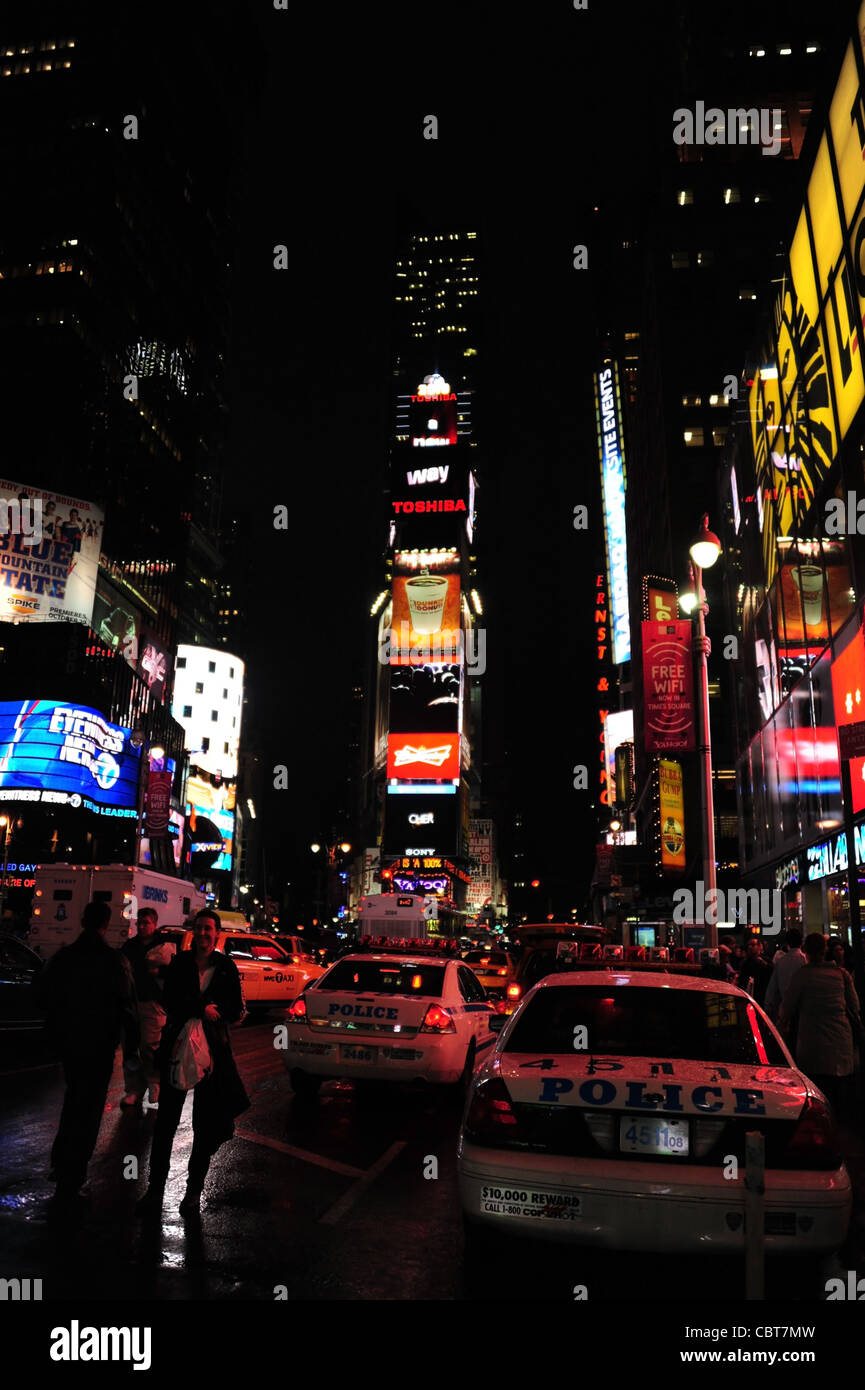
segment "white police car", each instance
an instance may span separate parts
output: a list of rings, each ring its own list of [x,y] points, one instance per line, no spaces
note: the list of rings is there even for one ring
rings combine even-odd
[[[420,949],[411,951],[352,953],[337,961],[297,999],[287,1014],[288,1035],[283,1057],[296,1095],[315,1093],[325,1079],[343,1078],[384,1081],[425,1081],[436,1084],[465,1084],[470,1079],[477,1059],[484,1057],[497,1039],[489,1026],[495,1010],[473,972],[459,960]]]
[[[817,1255],[836,1250],[845,1240],[852,1204],[850,1180],[840,1156],[827,1101],[797,1066],[763,1011],[738,987],[697,976],[611,969],[551,974],[538,983],[503,1027],[495,1049],[477,1073],[466,1102],[459,1143],[459,1182],[469,1255],[483,1245],[485,1232],[522,1233],[607,1248],[660,1252],[742,1250],[744,1242],[745,1132],[759,1129],[765,1137],[765,1234],[767,1251]]]

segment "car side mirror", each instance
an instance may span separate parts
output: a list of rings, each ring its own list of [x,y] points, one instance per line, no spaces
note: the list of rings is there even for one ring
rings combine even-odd
[[[501,1032],[505,1024],[508,1020],[506,1015],[496,1013],[489,1016],[489,1027],[491,1032],[496,1033]]]

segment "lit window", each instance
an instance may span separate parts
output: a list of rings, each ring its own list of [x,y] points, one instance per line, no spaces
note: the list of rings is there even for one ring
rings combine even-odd
[[[757,298],[757,294],[753,287],[746,286],[740,289],[738,297],[740,301],[755,301]]]
[[[819,46],[820,45],[816,44],[806,46],[806,53],[811,54],[815,53],[819,51]]]
[[[792,47],[781,47],[779,46],[777,50],[780,56],[790,56],[792,53]]]
[[[726,205],[734,204],[740,202],[741,198],[739,189],[734,187],[729,187],[724,189],[724,201]]]
[[[679,206],[684,206],[693,204],[693,190],[689,189],[682,189],[677,192],[677,202]]]
[[[723,407],[729,405],[729,400],[723,395],[710,395],[709,400],[709,405],[713,407]]]
[[[725,444],[727,435],[727,427],[713,428],[712,439],[714,447],[720,447]]]
[[[714,252],[711,250],[702,250],[697,253],[697,264],[704,267],[714,264]]]
[[[765,56],[765,49],[759,48],[751,48],[749,51],[749,56],[754,57],[760,58]]]
[[[763,203],[771,202],[771,195],[767,190],[762,190],[754,195],[754,204]]]
[[[690,268],[690,257],[688,251],[672,251],[671,261],[673,269],[685,269]]]
[[[702,397],[697,394],[688,394],[682,396],[682,405],[685,407],[700,407],[702,404]]]
[[[692,427],[684,431],[683,435],[684,441],[687,447],[704,447],[704,432],[702,427]]]

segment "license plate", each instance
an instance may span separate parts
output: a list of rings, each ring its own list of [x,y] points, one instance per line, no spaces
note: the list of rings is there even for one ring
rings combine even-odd
[[[689,1130],[687,1121],[658,1116],[646,1119],[629,1116],[620,1118],[619,1125],[619,1146],[621,1152],[654,1155],[677,1156],[689,1156]]]
[[[581,1198],[575,1194],[553,1193],[528,1187],[483,1186],[479,1206],[482,1213],[523,1219],[573,1221],[579,1219],[581,1212]]]
[[[367,1048],[343,1045],[340,1050],[340,1055],[343,1060],[362,1062],[373,1062],[376,1058],[378,1049],[374,1047]]]

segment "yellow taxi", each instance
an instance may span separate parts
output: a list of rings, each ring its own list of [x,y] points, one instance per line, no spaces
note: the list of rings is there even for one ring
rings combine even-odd
[[[230,957],[238,968],[245,1004],[248,1011],[265,1010],[293,1003],[311,980],[319,978],[325,969],[313,956],[308,943],[301,938],[291,936],[277,938],[268,934],[235,928],[218,932],[215,949]],[[193,942],[192,930],[186,933],[180,949],[191,949]]]
[[[500,946],[475,948],[463,953],[462,960],[474,973],[490,998],[495,999],[505,999],[508,985],[515,977],[516,967],[508,953]]]

